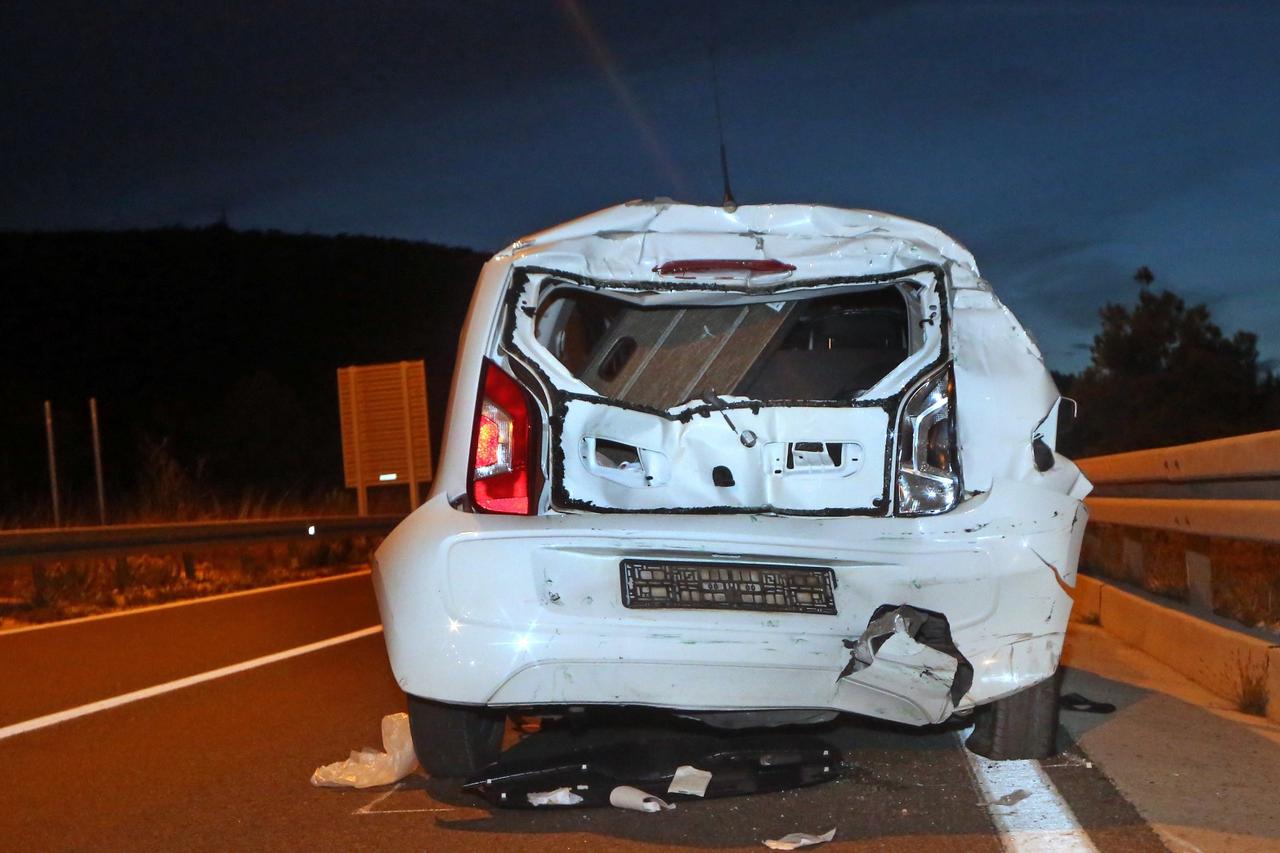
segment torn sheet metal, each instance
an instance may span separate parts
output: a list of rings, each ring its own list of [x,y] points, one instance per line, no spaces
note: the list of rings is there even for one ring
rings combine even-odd
[[[973,667],[953,643],[949,623],[944,615],[906,605],[886,605],[876,610],[863,633],[857,639],[843,641],[851,653],[849,662],[839,676],[901,696],[910,696],[936,722],[945,719],[959,703],[973,682]]]
[[[710,337],[680,340],[668,325],[642,345],[625,336],[610,346],[607,334],[584,364],[569,368],[547,348],[570,346],[538,329],[538,311],[545,294],[607,286],[612,300],[622,295],[640,306],[672,299],[691,304],[742,304],[742,311],[761,306],[761,299],[782,300],[768,305],[789,306],[797,299],[831,292],[885,290],[886,281],[859,282],[857,275],[819,283],[798,281],[790,291],[760,297],[740,288],[714,291],[686,285],[673,291],[670,284],[633,292],[634,284],[586,281],[542,271],[527,274],[513,286],[506,319],[512,353],[541,381],[550,420],[552,502],[555,507],[599,511],[699,511],[885,515],[889,509],[893,418],[897,414],[899,396],[946,355],[946,297],[936,273],[918,269],[901,285],[907,353],[873,371],[877,356],[867,354],[870,388],[842,389],[842,400],[804,401],[802,370],[777,400],[732,395],[732,388],[707,386],[714,376],[770,375],[770,371],[797,370],[776,355],[777,341],[716,339],[707,323],[694,323]],[[686,388],[663,399],[676,403],[662,410],[625,399],[635,395],[635,382],[652,374],[652,389],[637,399],[646,400],[676,382]],[[722,360],[743,360],[744,347],[769,354],[765,362],[718,368]],[[722,336],[742,327],[729,323]],[[672,315],[671,324],[679,323],[683,310]]]
[[[842,772],[840,752],[821,738],[787,732],[775,732],[763,735],[726,738],[710,736],[677,738],[662,742],[622,743],[577,750],[555,756],[523,757],[509,753],[469,778],[463,787],[502,808],[531,808],[528,794],[565,789],[582,798],[581,806],[610,806],[611,793],[621,785],[644,791],[666,791],[673,801],[763,793],[817,784],[838,778]],[[676,772],[686,764],[693,773],[685,772],[679,785],[675,784]],[[706,781],[701,794],[694,791]]]
[[[518,240],[496,256],[524,262],[534,258],[562,263],[575,262],[574,270],[592,276],[658,279],[651,271],[666,261],[685,258],[784,258],[797,267],[796,278],[860,266],[880,271],[930,262],[955,265],[958,279],[972,287],[980,274],[973,256],[964,246],[935,227],[888,213],[797,204],[741,205],[731,212],[720,206],[696,206],[657,199],[616,205]]]

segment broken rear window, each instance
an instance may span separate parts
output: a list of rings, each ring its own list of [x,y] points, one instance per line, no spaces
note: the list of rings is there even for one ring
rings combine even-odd
[[[535,319],[535,338],[572,374],[600,395],[631,404],[666,409],[709,395],[739,396],[764,401],[849,401],[873,386],[912,352],[910,313],[902,291],[896,286],[865,288],[815,297],[743,304],[699,304],[646,306],[607,294],[567,286],[554,289],[541,300]]]

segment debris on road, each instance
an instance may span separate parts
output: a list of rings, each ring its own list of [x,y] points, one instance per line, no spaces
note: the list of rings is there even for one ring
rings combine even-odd
[[[713,774],[689,765],[682,765],[677,768],[670,784],[667,789],[668,793],[682,794],[699,797],[704,797]]]
[[[630,786],[617,786],[610,792],[609,803],[615,807],[623,809],[650,813],[677,808],[674,804],[670,804],[660,798]]]
[[[774,850],[794,850],[801,847],[820,844],[832,841],[836,831],[834,827],[827,832],[820,835],[816,835],[805,833],[791,833],[780,839],[764,841],[765,846]]]
[[[1030,793],[1024,789],[1019,788],[1011,792],[1000,797],[991,803],[992,805],[1005,806],[1011,806],[1029,797]]]
[[[611,793],[620,786],[645,791],[666,791],[669,799],[713,798],[779,791],[835,780],[843,773],[840,753],[826,741],[816,737],[785,732],[728,737],[721,735],[669,736],[655,742],[614,741],[586,747],[543,731],[531,736],[504,752],[498,761],[483,768],[466,780],[463,789],[477,794],[499,808],[532,808],[529,794],[567,789],[580,797],[579,807],[604,807],[612,804]]]
[[[565,806],[576,805],[582,802],[583,798],[566,787],[561,787],[552,791],[527,793],[526,797],[531,806]]]
[[[1060,707],[1067,710],[1089,713],[1104,714],[1113,713],[1116,709],[1115,704],[1091,700],[1078,693],[1069,693],[1060,696],[1059,701]]]
[[[408,715],[404,712],[384,716],[381,722],[381,729],[384,752],[368,747],[361,751],[351,751],[347,759],[319,767],[312,773],[311,782],[314,786],[367,788],[394,783],[409,775],[418,765],[410,734]]]

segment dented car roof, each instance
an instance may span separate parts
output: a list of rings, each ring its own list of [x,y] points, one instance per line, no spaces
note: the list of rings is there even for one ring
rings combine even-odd
[[[798,204],[741,205],[732,210],[719,206],[693,205],[658,199],[616,205],[520,239],[496,255],[494,260],[533,263],[594,278],[660,282],[656,267],[670,260],[705,258],[753,260],[779,258],[797,266],[793,278],[893,272],[932,263],[950,267],[953,288],[983,287],[977,265],[969,250],[939,229],[914,220],[877,211]]]

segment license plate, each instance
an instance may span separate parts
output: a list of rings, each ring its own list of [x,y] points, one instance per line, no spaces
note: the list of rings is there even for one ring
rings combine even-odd
[[[620,562],[623,602],[625,607],[639,609],[715,609],[836,615],[834,596],[834,572],[828,567],[802,567],[745,563],[723,563],[625,559]]]

